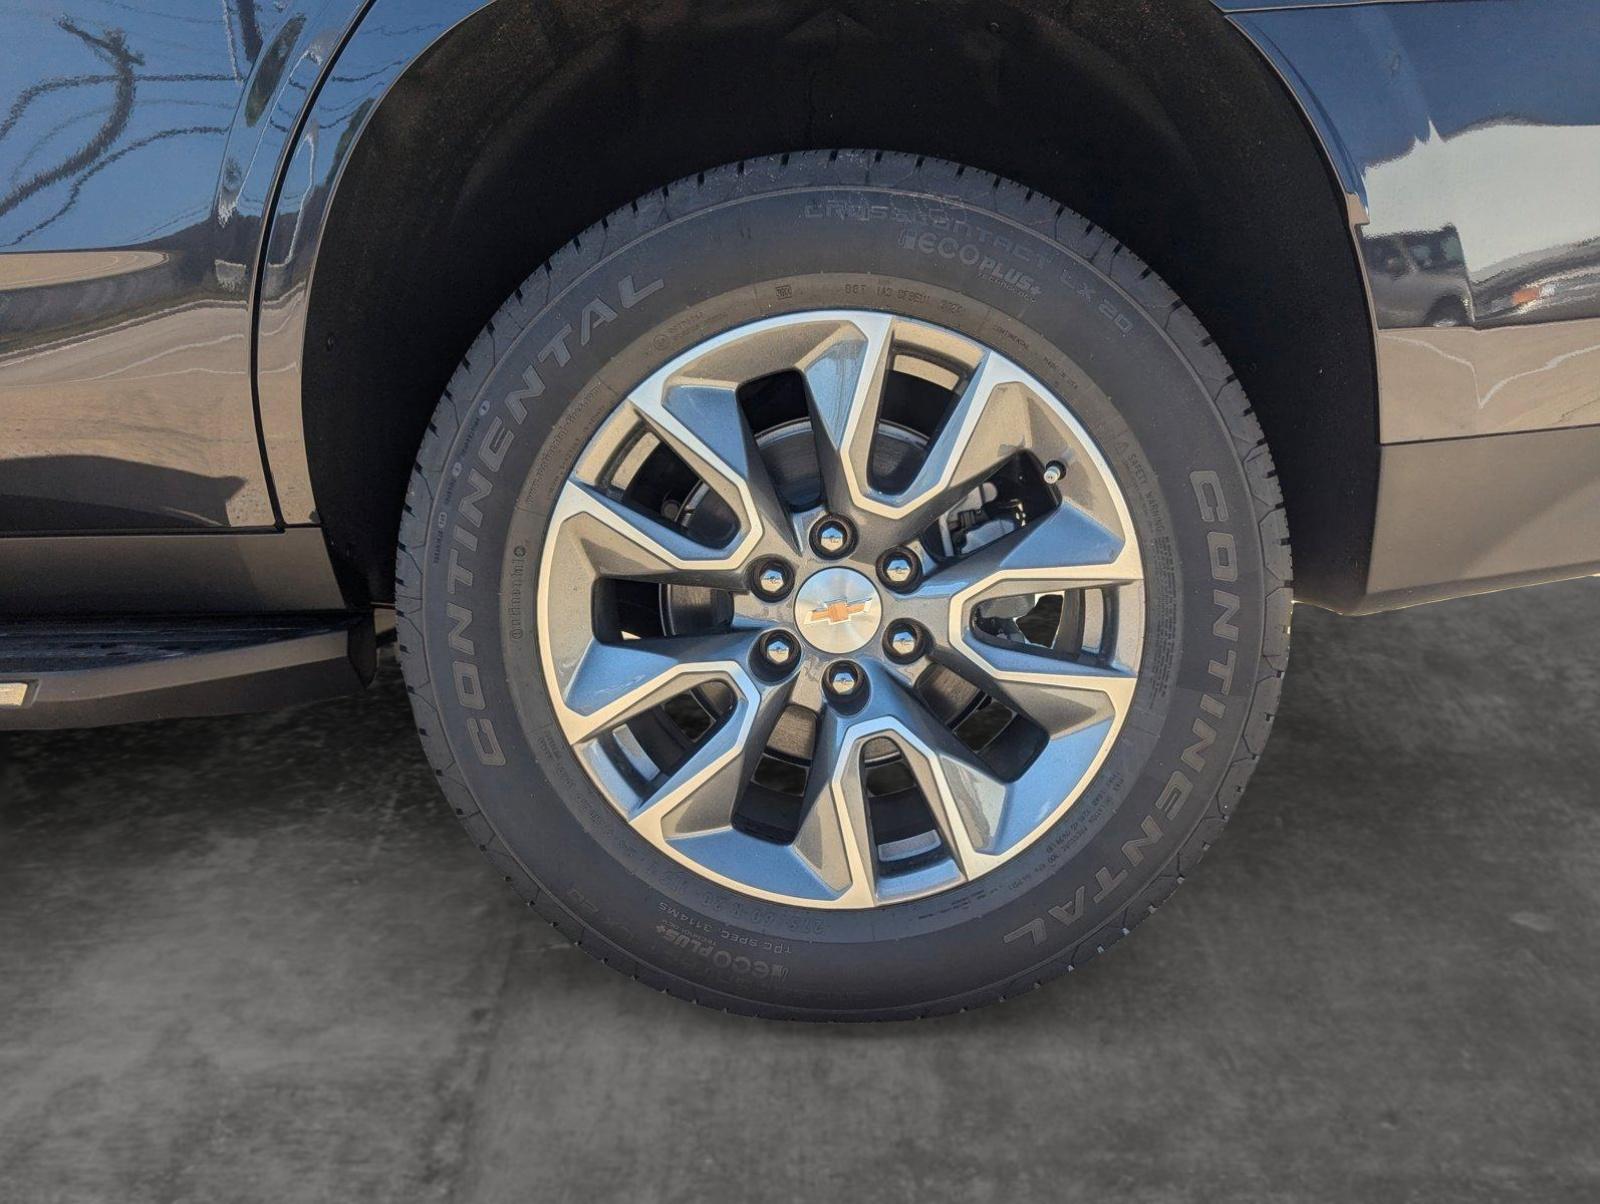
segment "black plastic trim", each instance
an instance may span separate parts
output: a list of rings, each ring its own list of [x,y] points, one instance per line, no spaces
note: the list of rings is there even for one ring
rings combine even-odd
[[[1486,592],[1600,573],[1600,425],[1383,446],[1381,455],[1378,504],[1371,562],[1364,593],[1330,608],[1346,614],[1363,614]]]
[[[371,615],[126,621],[40,620],[9,625],[0,636],[0,684],[23,685],[22,705],[0,706],[0,730],[99,726],[127,722],[248,712],[356,692],[369,683],[377,667],[374,627]]]

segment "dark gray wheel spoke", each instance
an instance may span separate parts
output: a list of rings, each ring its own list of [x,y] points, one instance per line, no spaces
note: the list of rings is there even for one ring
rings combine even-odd
[[[941,660],[991,695],[1004,701],[1012,710],[1028,716],[1051,735],[1065,734],[1127,712],[1138,677],[1130,671],[1081,664],[1007,646],[967,644]]]
[[[904,490],[885,501],[885,516],[898,528],[902,540],[912,538],[956,503],[999,465],[1028,446],[1032,415],[1025,376],[1005,359],[986,351],[936,436],[915,478]]]
[[[819,714],[817,740],[808,779],[803,818],[793,847],[818,877],[837,893],[839,901],[848,905],[871,906],[876,902],[875,854],[869,824],[860,755],[861,741],[854,735],[848,718],[831,709]]]
[[[918,593],[919,598],[961,599],[968,606],[1009,594],[1035,593],[1070,588],[1130,584],[1143,580],[1139,557],[1133,544],[1075,506],[1064,503],[1038,520],[930,574]]]
[[[731,831],[732,819],[742,791],[748,783],[786,703],[790,684],[766,685],[746,681],[745,688],[755,685],[753,695],[742,694],[735,709],[680,768],[644,799],[630,820],[653,841],[671,841],[693,836]]]
[[[927,707],[916,693],[888,672],[876,671],[872,698],[855,728],[862,737],[881,735],[899,750],[962,875],[974,878],[993,866],[994,841],[1007,804],[1008,786],[993,773]]]

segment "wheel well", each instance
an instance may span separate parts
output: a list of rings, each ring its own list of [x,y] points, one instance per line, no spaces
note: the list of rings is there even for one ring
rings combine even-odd
[[[1230,359],[1259,415],[1282,476],[1301,598],[1322,602],[1360,591],[1375,499],[1377,398],[1368,312],[1337,186],[1295,103],[1260,55],[1204,0],[1147,5],[1108,0],[1055,3],[743,0],[722,4],[499,0],[454,29],[396,81],[353,149],[328,218],[309,310],[303,402],[309,461],[320,516],[348,587],[378,601],[392,597],[393,548],[410,465],[433,407],[465,348],[512,289],[558,247],[614,208],[673,179],[755,154],[843,146],[901,150],[948,158],[1014,179],[1083,213],[1146,259],[1193,309]]]

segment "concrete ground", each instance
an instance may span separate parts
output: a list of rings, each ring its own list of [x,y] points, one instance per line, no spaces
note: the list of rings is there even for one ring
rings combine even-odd
[[[263,716],[0,738],[0,1201],[40,1201],[785,1201],[1553,1201],[1600,1197],[1600,581],[1584,581],[1356,621],[1298,611],[1292,671],[1272,747],[1230,832],[1166,910],[1086,972],[996,1009],[913,1025],[820,1027],[762,1023],[713,1014],[639,988],[537,926],[466,842],[434,791],[393,669],[368,697]]]

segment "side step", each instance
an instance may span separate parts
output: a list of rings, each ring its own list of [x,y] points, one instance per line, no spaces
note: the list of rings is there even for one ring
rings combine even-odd
[[[356,692],[371,681],[376,668],[376,642],[371,614],[302,616],[188,617],[180,619],[40,619],[0,622],[0,730],[82,727],[179,717],[241,713]]]

